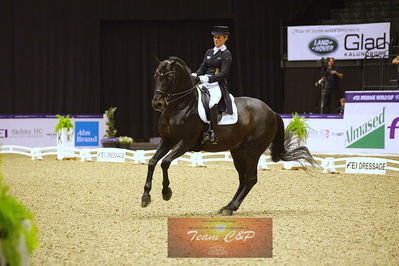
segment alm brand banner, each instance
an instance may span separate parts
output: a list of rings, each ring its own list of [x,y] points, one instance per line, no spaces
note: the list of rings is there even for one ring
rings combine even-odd
[[[272,218],[168,218],[168,257],[171,258],[235,258],[268,258],[272,257]]]
[[[303,26],[293,26],[287,28],[288,57],[288,61],[314,60],[318,60],[322,57],[333,57],[339,60],[364,59],[367,51],[367,56],[378,55],[383,55],[387,57],[389,53],[390,31],[390,22],[382,23],[357,24],[335,25]]]
[[[97,121],[76,121],[75,124],[75,146],[99,146],[99,122]]]
[[[397,154],[399,150],[399,91],[354,91],[352,92],[346,92],[345,99],[346,99],[345,108],[345,151],[356,152],[384,153]]]

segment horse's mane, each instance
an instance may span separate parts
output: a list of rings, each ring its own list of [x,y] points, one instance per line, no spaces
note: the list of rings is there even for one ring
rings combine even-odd
[[[185,61],[178,57],[174,56],[170,56],[169,59],[169,60],[173,60],[177,62],[186,70],[187,74],[191,74],[191,69],[186,65]]]

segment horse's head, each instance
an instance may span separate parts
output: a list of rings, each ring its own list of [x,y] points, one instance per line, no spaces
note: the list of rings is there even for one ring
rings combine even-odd
[[[190,70],[186,67],[184,61],[176,57],[172,57],[168,59],[163,61],[158,61],[158,66],[155,72],[154,77],[154,84],[155,88],[154,95],[152,102],[152,105],[155,110],[162,112],[166,107],[168,103],[168,98],[174,94],[178,93],[192,87],[192,81],[190,77]]]

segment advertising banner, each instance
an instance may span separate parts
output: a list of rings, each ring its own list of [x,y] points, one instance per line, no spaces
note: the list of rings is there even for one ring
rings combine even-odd
[[[306,122],[310,129],[308,132],[309,136],[305,144],[312,153],[325,153],[329,154],[344,153],[344,120],[342,115],[324,114],[306,114],[300,116],[304,117]],[[280,116],[282,117],[286,128],[291,121],[292,115],[284,114]]]
[[[382,175],[386,174],[387,164],[387,160],[382,158],[373,158],[353,157],[355,158],[350,158],[346,160],[345,172],[347,173],[364,174],[378,174]]]
[[[42,147],[57,146],[57,135],[54,129],[58,121],[54,114],[28,114],[24,115],[0,115],[0,145],[16,145],[28,147]],[[101,144],[99,140],[104,136],[104,120],[102,114],[91,114],[89,115],[72,115],[72,121],[74,124],[74,136],[73,141],[75,146],[97,147]]]
[[[211,218],[168,218],[168,257],[171,258],[272,258],[272,218]]]
[[[345,151],[357,153],[382,153],[399,154],[399,91],[350,91],[346,92],[345,99]]]
[[[287,39],[288,61],[318,60],[322,57],[333,57],[338,60],[344,60],[363,59],[367,53],[368,56],[377,55],[387,57],[389,53],[390,31],[390,22],[382,23],[357,24],[335,25],[301,26],[291,26],[287,28]]]

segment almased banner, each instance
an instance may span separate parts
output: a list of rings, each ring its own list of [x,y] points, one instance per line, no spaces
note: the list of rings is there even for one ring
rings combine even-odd
[[[380,153],[399,154],[399,91],[348,91],[345,96],[345,151],[349,152],[364,153]]]
[[[288,61],[318,60],[322,57],[333,57],[339,60],[363,59],[366,54],[370,56],[377,54],[387,57],[389,53],[390,31],[390,22],[382,23],[357,24],[337,25],[301,26],[291,26],[287,28]]]

